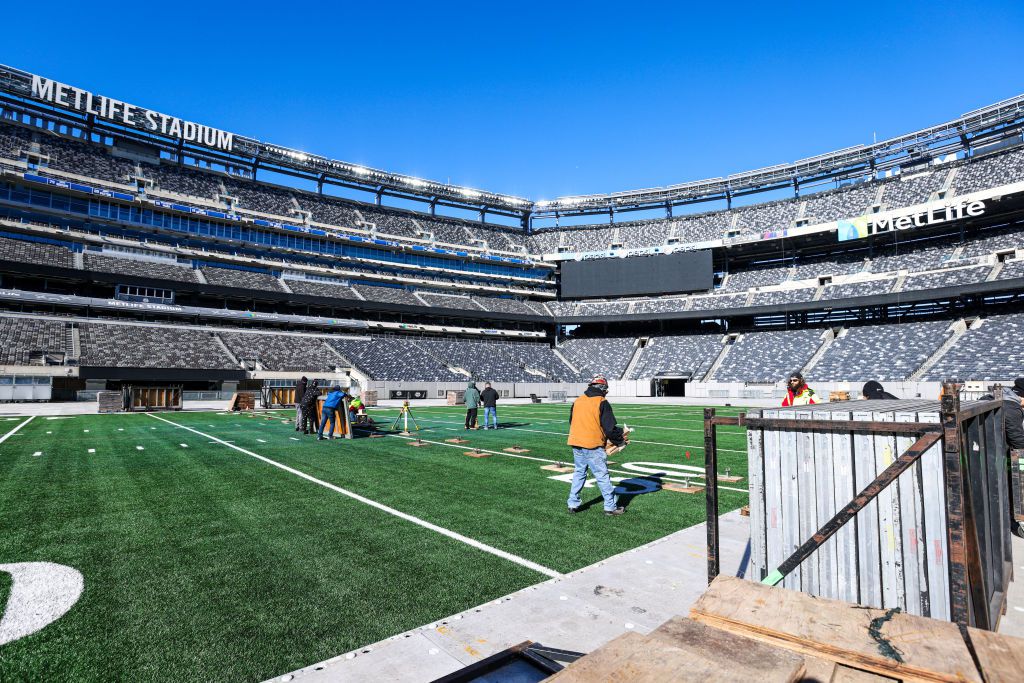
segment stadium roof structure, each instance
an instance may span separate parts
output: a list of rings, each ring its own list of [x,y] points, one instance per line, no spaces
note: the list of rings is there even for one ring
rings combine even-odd
[[[524,218],[599,214],[664,207],[669,215],[673,206],[724,198],[731,203],[733,197],[788,187],[798,194],[801,186],[855,178],[894,168],[912,168],[938,158],[1021,141],[1024,124],[1024,94],[967,113],[950,121],[867,145],[858,145],[789,163],[719,177],[647,189],[566,197],[540,201],[385,171],[264,142],[178,119],[0,64],[0,115],[58,116],[92,131],[125,135],[199,158],[213,159],[255,172],[260,168],[315,180],[319,185],[332,184],[386,196],[401,197],[441,205]]]

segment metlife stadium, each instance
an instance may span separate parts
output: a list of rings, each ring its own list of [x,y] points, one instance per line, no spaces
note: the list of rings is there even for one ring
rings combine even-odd
[[[573,578],[626,556],[653,565],[667,558],[639,554],[705,523],[705,473],[702,409],[780,405],[796,372],[823,398],[860,399],[864,383],[875,380],[900,399],[934,400],[947,381],[979,396],[1024,374],[1024,94],[901,135],[731,175],[643,189],[538,200],[383,170],[296,150],[0,64],[0,409],[0,482],[0,526],[15,530],[1,547],[0,606],[11,595],[7,621],[0,621],[0,680],[404,680],[432,680],[517,645],[482,624],[559,620],[567,602],[604,625],[600,640],[543,642],[554,660],[612,640],[611,627],[649,631],[672,615]],[[585,393],[595,375],[606,377],[619,420],[637,424],[637,441],[609,464],[618,495],[656,502],[630,505],[631,527],[595,514],[565,518],[567,402]],[[365,397],[371,418],[350,442],[316,445],[295,421],[300,377]],[[750,505],[746,430],[736,423],[721,438],[722,512]],[[18,601],[36,569],[68,590],[63,610],[31,620]],[[496,390],[503,429],[477,432],[463,404],[469,383]],[[646,591],[665,599],[672,577]],[[542,608],[528,602],[531,590],[546,595]]]

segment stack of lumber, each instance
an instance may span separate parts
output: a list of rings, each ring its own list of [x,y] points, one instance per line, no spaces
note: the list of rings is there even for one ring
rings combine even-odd
[[[98,391],[97,396],[99,413],[114,413],[123,411],[123,396],[121,391]]]
[[[873,609],[722,575],[716,579],[692,609],[690,618],[675,617],[645,636],[630,631],[568,666],[547,681],[566,683],[605,681],[756,681],[760,683],[802,681],[843,682],[930,681],[997,683],[1024,680],[1024,640],[970,628],[962,631],[953,623],[903,613],[897,609]]]
[[[251,411],[255,409],[255,394],[248,392],[234,392],[229,401],[229,411],[238,411],[247,410]]]

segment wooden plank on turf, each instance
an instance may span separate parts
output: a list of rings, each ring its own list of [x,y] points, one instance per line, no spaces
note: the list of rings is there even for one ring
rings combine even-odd
[[[704,487],[692,486],[685,486],[685,485],[673,482],[665,482],[661,484],[664,490],[691,494],[703,491]]]
[[[898,680],[890,677],[842,665],[835,665],[831,678],[827,680],[831,683],[880,683],[893,682]]]
[[[468,451],[464,451],[463,454],[469,457],[478,458],[483,458],[490,457],[492,454],[476,450],[470,450]]]
[[[1008,683],[1020,681],[1024,676],[1024,640],[969,627],[968,634],[971,646],[976,656],[986,683]]]
[[[701,666],[706,666],[709,673],[706,678],[692,680],[781,681],[793,681],[800,680],[805,669],[804,657],[783,649],[706,625],[688,618],[677,616],[664,623],[648,635],[647,641],[652,644],[666,644],[685,652],[692,661],[699,661]]]
[[[448,443],[459,444],[468,443],[468,440],[456,437],[452,438],[445,439],[445,442]]]
[[[573,472],[576,468],[572,465],[566,465],[550,464],[539,467],[543,470],[562,473]]]
[[[502,449],[506,452],[519,454],[520,453],[526,453],[530,452],[530,449],[523,448],[519,446],[513,446]]]
[[[635,632],[627,632],[570,665],[545,681],[555,683],[578,683],[598,681],[629,681],[633,683],[652,683],[666,681],[693,681],[726,680],[732,677],[733,667],[729,657],[723,657],[713,650],[702,649],[701,643],[681,643],[670,635],[656,635],[644,636]],[[802,659],[784,651],[764,646],[756,651],[762,656],[761,669],[752,669],[758,681],[785,683],[798,680],[803,668]],[[712,629],[704,628],[709,644],[732,638],[733,647],[743,651],[753,641]],[[779,663],[776,669],[771,669],[765,654],[775,649],[774,660]]]
[[[703,623],[809,655],[832,660],[851,667],[905,680],[962,682],[967,681],[982,682],[972,657],[955,624],[929,619],[891,610],[872,609],[809,595],[723,575],[717,578],[691,609],[691,617]]]

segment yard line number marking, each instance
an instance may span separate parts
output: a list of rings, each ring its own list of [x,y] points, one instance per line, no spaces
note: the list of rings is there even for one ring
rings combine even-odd
[[[145,413],[150,417],[209,439],[262,461],[273,466],[377,509],[475,548],[528,568],[552,578],[561,578],[562,574],[554,570],[447,529],[332,484],[273,460],[182,424],[168,420],[152,413]]]

